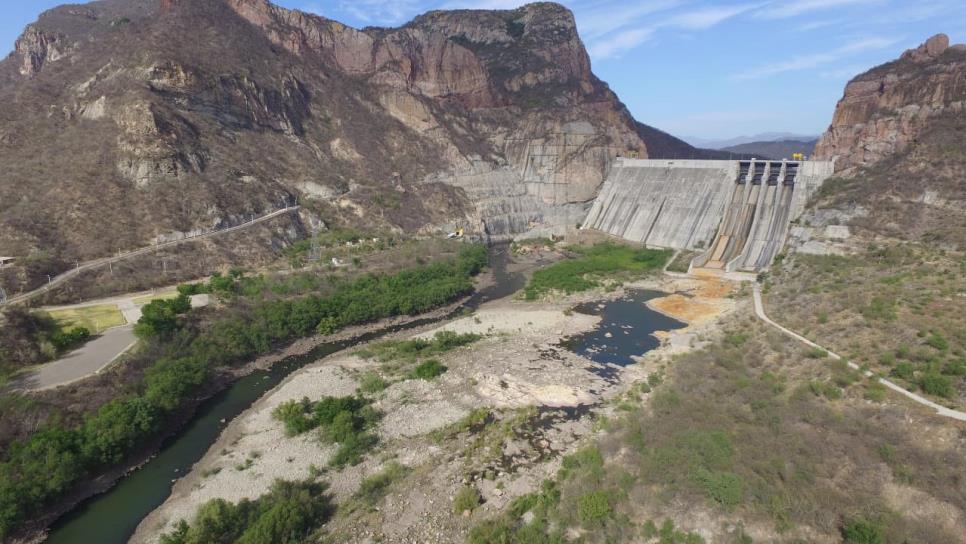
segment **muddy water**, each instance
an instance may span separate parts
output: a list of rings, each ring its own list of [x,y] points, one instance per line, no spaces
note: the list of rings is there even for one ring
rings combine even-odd
[[[649,308],[646,304],[649,300],[667,295],[666,293],[650,290],[629,290],[624,297],[611,301],[585,303],[577,306],[574,310],[581,313],[601,316],[602,320],[599,326],[593,330],[571,338],[564,342],[565,347],[602,365],[595,372],[608,379],[613,377],[617,368],[635,363],[633,356],[640,356],[660,346],[660,340],[652,334],[657,331],[669,331],[683,328],[688,325]]]
[[[306,354],[286,358],[266,370],[259,370],[235,382],[231,387],[202,404],[189,424],[165,443],[159,453],[144,466],[121,480],[110,490],[81,504],[62,518],[53,526],[46,542],[50,544],[121,544],[127,542],[141,521],[170,495],[175,479],[187,473],[217,439],[225,426],[293,372],[328,355],[400,330],[410,329],[452,318],[464,308],[475,308],[484,302],[509,296],[522,288],[526,280],[522,274],[508,274],[509,247],[504,244],[491,248],[490,263],[494,284],[476,293],[464,304],[452,313],[441,318],[419,320],[402,326],[392,327],[366,334],[353,340],[323,344]]]

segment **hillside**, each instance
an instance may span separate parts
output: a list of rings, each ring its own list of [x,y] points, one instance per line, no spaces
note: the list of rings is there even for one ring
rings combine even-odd
[[[966,248],[966,187],[961,179],[966,167],[966,114],[963,109],[966,98],[966,45],[949,46],[947,37],[941,34],[931,38],[918,48],[907,51],[898,59],[867,71],[849,82],[835,112],[831,126],[818,143],[815,158],[835,159],[839,178],[830,180],[816,203],[819,207],[835,209],[853,225],[874,234],[933,243],[952,248]]]
[[[498,238],[526,232],[544,234],[569,228],[581,220],[613,157],[621,153],[648,156],[649,146],[676,157],[692,153],[690,146],[657,131],[641,129],[612,91],[593,74],[571,12],[553,3],[539,3],[508,11],[435,11],[421,16],[400,28],[353,29],[335,21],[274,6],[265,0],[105,0],[49,10],[25,30],[12,54],[0,64],[0,160],[7,168],[0,182],[0,254],[20,257],[19,285],[30,286],[73,263],[148,244],[162,235],[233,224],[297,198],[304,204],[299,224],[279,228],[274,244],[287,245],[295,233],[333,223],[412,232],[460,225]]]
[[[794,153],[802,153],[810,156],[814,150],[817,140],[779,140],[777,141],[760,141],[736,145],[722,148],[721,151],[725,151],[733,153],[750,155],[757,158],[776,159],[791,158]]]

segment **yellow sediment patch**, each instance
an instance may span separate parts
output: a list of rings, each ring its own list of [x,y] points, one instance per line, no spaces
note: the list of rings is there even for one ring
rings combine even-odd
[[[675,293],[667,296],[650,301],[650,305],[656,310],[676,318],[687,322],[692,325],[705,323],[715,318],[729,307],[731,301],[726,298],[734,289],[733,284],[712,275],[698,277],[692,280],[680,280],[675,282],[675,288],[689,291],[690,297]]]

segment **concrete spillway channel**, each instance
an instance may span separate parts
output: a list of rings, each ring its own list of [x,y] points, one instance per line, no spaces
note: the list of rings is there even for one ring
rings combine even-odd
[[[609,174],[583,225],[652,247],[706,250],[692,261],[692,266],[730,271],[739,270],[757,271],[768,268],[785,243],[790,222],[802,213],[806,200],[833,171],[832,162],[758,161],[643,160],[618,158],[612,166]]]

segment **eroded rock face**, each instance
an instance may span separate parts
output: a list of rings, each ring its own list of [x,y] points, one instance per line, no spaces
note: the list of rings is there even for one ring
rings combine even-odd
[[[15,44],[15,55],[20,56],[20,65],[19,70],[20,74],[30,77],[41,71],[47,63],[54,62],[63,58],[69,53],[70,47],[64,43],[63,37],[52,33],[44,32],[33,26],[29,26]]]
[[[846,87],[844,95],[837,105],[831,126],[816,146],[815,157],[824,160],[836,158],[836,170],[845,170],[870,165],[897,152],[903,151],[937,118],[961,113],[966,103],[966,47],[959,45],[950,47],[948,36],[940,34],[931,38],[917,48],[907,51],[897,60],[875,68],[853,79]]]
[[[311,222],[342,223],[353,227],[437,234],[456,225],[495,237],[557,233],[576,228],[616,155],[648,157],[648,140],[665,139],[690,157],[694,148],[637,124],[607,85],[595,77],[570,11],[552,2],[501,11],[469,10],[429,12],[402,27],[354,29],[323,17],[278,7],[264,0],[106,0],[50,10],[25,32],[15,54],[0,62],[0,163],[12,165],[0,179],[0,201],[19,204],[0,210],[0,253],[19,255],[57,243],[67,262],[97,257],[121,247],[139,247],[167,232],[185,232],[275,209],[299,196],[312,204]]]

